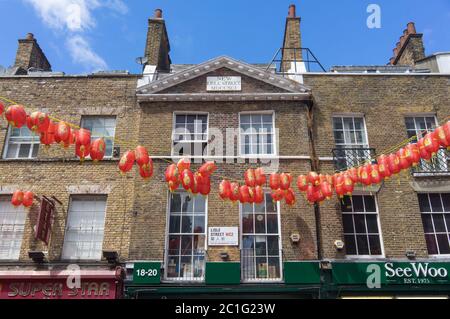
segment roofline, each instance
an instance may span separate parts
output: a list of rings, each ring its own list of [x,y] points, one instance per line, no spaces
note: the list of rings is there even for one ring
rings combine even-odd
[[[199,102],[216,101],[234,102],[245,101],[308,101],[312,99],[312,95],[311,91],[306,93],[231,93],[227,94],[221,93],[193,93],[171,94],[137,94],[137,98],[138,102],[182,102],[201,101]]]

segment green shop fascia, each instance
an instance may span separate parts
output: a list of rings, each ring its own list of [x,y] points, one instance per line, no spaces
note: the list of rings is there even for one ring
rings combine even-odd
[[[283,280],[279,282],[256,281],[242,283],[241,278],[241,266],[239,262],[207,262],[205,266],[205,279],[200,282],[192,282],[181,280],[174,281],[164,280],[161,274],[162,262],[140,262],[134,263],[133,274],[125,283],[125,297],[136,299],[152,299],[189,297],[194,298],[227,298],[231,299],[248,298],[297,298],[314,299],[319,298],[321,285],[320,262],[316,261],[309,261],[305,262],[283,262]]]
[[[125,283],[125,297],[134,299],[195,297],[202,298],[228,298],[232,299],[247,298],[273,298],[316,299],[320,298],[331,299],[349,297],[370,297],[385,296],[389,297],[440,296],[444,297],[450,295],[450,260],[442,261],[431,260],[425,261],[347,261],[315,261],[283,262],[283,282],[241,282],[241,266],[239,262],[207,262],[205,268],[205,278],[202,282],[176,281],[164,281],[161,275],[162,262],[140,262],[134,263],[133,274]]]

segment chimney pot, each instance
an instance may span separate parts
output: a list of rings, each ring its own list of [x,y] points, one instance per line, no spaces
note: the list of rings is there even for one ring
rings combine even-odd
[[[390,60],[390,64],[393,65],[394,65],[395,61],[395,57],[392,57]]]
[[[406,37],[407,37],[409,33],[408,29],[406,29],[403,31],[403,35]]]
[[[291,18],[295,18],[296,16],[296,6],[293,4],[292,3],[289,7],[288,17]]]
[[[404,47],[403,46],[406,40],[406,38],[403,34],[403,36],[401,36],[400,41],[400,47]]]
[[[407,24],[407,28],[408,34],[416,34],[416,30],[414,22],[410,22]]]
[[[156,9],[155,12],[155,18],[161,19],[162,17],[162,13],[163,13],[161,9]]]
[[[34,40],[34,36],[33,33],[27,33],[26,38],[26,40]]]
[[[397,47],[393,49],[394,55],[394,57],[397,57],[399,52],[399,51],[398,47]]]

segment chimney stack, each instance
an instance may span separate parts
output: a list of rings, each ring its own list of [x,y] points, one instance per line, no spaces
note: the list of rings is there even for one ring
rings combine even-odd
[[[302,62],[302,53],[301,46],[302,48],[301,37],[301,27],[300,29],[301,18],[296,16],[296,7],[293,3],[289,6],[288,15],[286,21],[285,31],[282,49],[282,67],[284,71],[290,70],[292,63]]]
[[[44,71],[51,71],[51,66],[44,53],[40,47],[37,41],[32,33],[28,33],[24,39],[19,39],[18,42],[19,42],[18,49],[16,55],[14,67],[22,68],[23,70],[27,71],[31,68],[38,69]]]
[[[399,42],[394,50],[394,57],[388,62],[392,65],[405,65],[414,66],[417,61],[425,58],[425,50],[423,42],[423,34],[418,34],[416,31],[415,25],[413,22],[409,22],[406,29],[404,30]]]
[[[168,72],[170,71],[171,61],[169,53],[170,53],[170,44],[164,19],[163,18],[163,11],[160,9],[156,9],[154,13],[154,17],[148,20],[148,30],[145,51],[145,56],[147,59],[146,65],[150,65],[155,66],[157,71],[163,71]]]

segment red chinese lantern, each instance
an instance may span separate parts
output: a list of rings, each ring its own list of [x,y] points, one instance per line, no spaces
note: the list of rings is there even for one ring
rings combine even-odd
[[[410,161],[410,153],[407,149],[403,148],[401,148],[397,153],[398,158],[400,159],[399,164],[401,170],[405,170],[409,168],[412,164]]]
[[[90,151],[90,144],[89,146],[78,144],[76,144],[75,151],[76,156],[80,159],[81,162],[83,162],[88,155],[89,157]]]
[[[231,189],[230,198],[231,201],[234,202],[238,201],[240,197],[240,193],[239,191],[240,187],[238,183],[231,183],[230,186]]]
[[[309,172],[307,176],[307,179],[310,184],[314,186],[318,186],[320,182],[320,178],[318,174],[315,172]]]
[[[146,180],[147,179],[151,178],[153,175],[153,162],[149,157],[149,163],[139,166],[139,172],[141,177]],[[92,153],[91,156],[92,158]]]
[[[190,169],[191,165],[190,159],[188,158],[183,158],[179,160],[177,164],[177,167],[180,172],[182,172],[187,169]]]
[[[2,116],[5,108],[4,104],[0,101],[0,118]]]
[[[224,180],[220,183],[219,188],[219,195],[223,201],[224,200],[230,199],[231,193],[231,184],[228,180]]]
[[[397,155],[395,154],[390,154],[388,157],[387,162],[389,171],[394,175],[398,174],[400,171],[400,161]]]
[[[26,207],[28,208],[32,206],[33,205],[34,197],[34,193],[30,191],[28,191],[23,194],[23,199],[22,204]]]
[[[323,202],[326,198],[320,186],[320,185],[317,187],[315,187],[315,192],[316,202],[320,203],[319,204]]]
[[[280,175],[275,173],[274,173],[270,175],[269,180],[269,185],[272,190],[276,190],[280,188]]]
[[[198,180],[198,189],[200,194],[206,196],[207,196],[210,194],[211,188],[211,184],[209,176],[204,176],[200,175],[200,177]]]
[[[312,185],[309,185],[307,190],[306,192],[306,196],[309,203],[312,204],[316,202],[318,198],[317,197],[318,193],[316,191],[316,187]]]
[[[444,126],[440,126],[435,130],[435,134],[437,138],[440,145],[441,146],[445,148],[449,147],[450,145],[450,135],[447,136],[445,131]]]
[[[194,176],[194,180],[192,186],[190,190],[192,194],[197,195],[199,192],[199,187],[201,176],[197,173],[195,173]]]
[[[320,188],[322,193],[325,197],[327,199],[331,199],[333,195],[333,191],[331,186],[327,181],[323,181],[320,185]]]
[[[208,162],[204,164],[203,164],[198,171],[200,175],[205,176],[210,176],[217,168],[217,167],[214,162]]]
[[[70,137],[66,142],[62,143],[63,147],[66,149],[70,147],[71,145],[76,143],[76,131],[72,130],[70,136]]]
[[[355,184],[359,182],[358,174],[358,170],[356,168],[352,168],[346,171],[346,175],[352,180],[353,184]]]
[[[119,163],[119,167],[120,171],[124,174],[130,171],[133,167],[135,160],[135,156],[134,151],[126,151],[121,158]]]
[[[385,155],[381,155],[377,160],[378,166],[378,170],[381,178],[389,179],[392,175],[392,173],[389,168],[388,161],[388,157]]]
[[[424,142],[425,142],[424,138],[421,139],[420,138],[417,144],[419,149],[421,159],[428,161],[432,158],[432,154],[426,149]]]
[[[37,111],[38,112],[34,112],[29,116],[27,118],[27,125],[30,130],[39,133],[46,132],[50,124],[50,120],[47,114]]]
[[[281,189],[277,189],[272,191],[271,195],[274,202],[278,202],[282,200],[284,198],[285,194],[285,192]]]
[[[372,165],[371,174],[371,184],[378,184],[380,183],[382,179],[379,172],[379,166],[377,164],[373,164],[375,165]]]
[[[170,180],[168,183],[168,185],[170,192],[174,192],[175,191],[179,188],[180,183],[177,179],[177,181]]]
[[[289,188],[289,189],[285,191],[285,201],[287,205],[291,206],[295,205],[296,201],[296,197],[294,192],[292,188]]]
[[[290,188],[292,180],[292,175],[287,173],[283,173],[281,174],[280,175],[280,188],[283,190],[287,190]]]
[[[297,184],[298,188],[301,192],[305,192],[306,191],[308,187],[308,183],[307,178],[305,175],[300,175],[297,180]]]
[[[72,138],[71,129],[69,125],[64,122],[60,122],[56,124],[55,138],[55,142],[59,144],[60,143],[64,145],[70,144],[70,142]]]
[[[255,203],[255,196],[256,196],[255,192],[255,188],[253,187],[248,187],[249,195],[249,199],[248,203],[252,204]]]
[[[76,150],[76,154],[80,159],[82,162],[89,155],[90,149],[91,134],[89,130],[88,130],[81,128],[80,130],[76,131],[75,130]]]
[[[362,184],[367,186],[371,185],[372,181],[371,176],[372,165],[371,164],[367,164],[363,166],[360,171],[360,180]]]
[[[244,176],[245,184],[249,187],[253,187],[256,185],[256,181],[255,172],[253,169],[249,169],[245,171]]]
[[[345,186],[344,188],[345,183],[345,179],[343,175],[342,174],[338,174],[335,178],[335,191],[338,197],[342,198],[345,195],[346,191]]]
[[[257,185],[261,186],[265,185],[266,181],[266,176],[263,168],[257,168],[255,171],[256,186]]]
[[[344,174],[343,177],[343,187],[344,191],[347,195],[351,196],[354,190],[354,183],[352,179],[351,179],[349,175]]]
[[[103,160],[104,156],[105,156],[106,144],[103,138],[101,138],[93,141],[90,147],[90,153],[91,159],[95,162],[97,162]]]
[[[433,156],[437,153],[440,147],[439,141],[436,133],[434,132],[430,132],[432,133],[428,133],[424,138],[424,145],[426,150]]]
[[[171,182],[169,181],[175,182],[179,182],[179,171],[176,165],[174,164],[170,164],[166,170],[165,174],[165,178],[166,182]]]
[[[185,169],[181,174],[181,183],[184,189],[188,191],[191,189],[194,182],[194,176],[192,172],[188,169]]]
[[[255,193],[254,202],[257,204],[262,204],[264,201],[264,191],[262,187],[258,185],[258,186],[255,187]]]
[[[414,144],[408,144],[405,148],[407,152],[405,154],[406,157],[409,162],[414,166],[416,166],[420,161],[420,153],[419,148],[417,144],[413,143]]]
[[[26,124],[27,120],[27,115],[25,110],[23,106],[21,105],[13,105],[9,107],[8,108],[5,113],[5,117],[9,124],[15,127],[20,128]]]
[[[142,166],[148,164],[150,160],[149,154],[146,148],[142,146],[137,146],[135,150],[136,164],[137,162],[138,166]],[[181,173],[181,170],[180,171]]]
[[[444,125],[443,126],[444,132],[448,142],[449,142],[450,145],[450,121],[449,121]],[[447,149],[450,150],[450,146],[448,146]]]
[[[242,204],[251,202],[250,201],[250,196],[249,187],[246,185],[244,185],[239,187],[239,200]]]
[[[11,200],[11,204],[16,207],[22,205],[23,201],[24,193],[22,191],[18,190],[14,192]]]
[[[46,131],[42,132],[41,133],[40,137],[40,141],[43,145],[48,146],[49,146],[55,142],[55,136],[56,126],[54,123],[50,123],[48,128]]]

